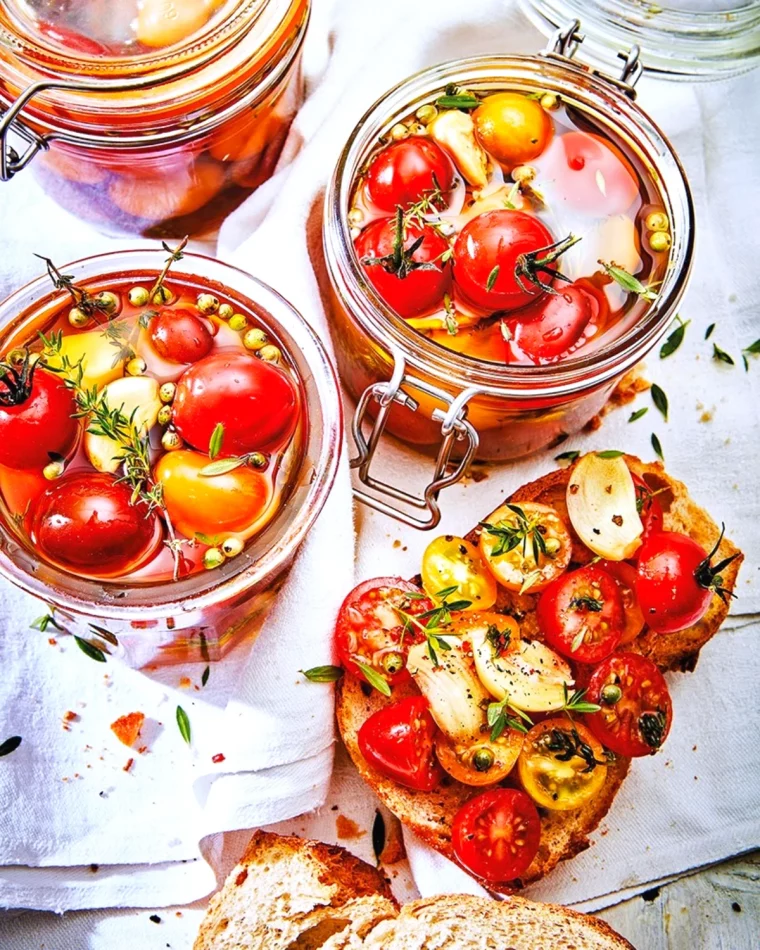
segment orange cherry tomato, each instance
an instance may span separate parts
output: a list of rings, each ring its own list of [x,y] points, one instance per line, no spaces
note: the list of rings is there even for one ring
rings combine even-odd
[[[276,135],[283,122],[283,118],[272,111],[255,113],[248,109],[242,115],[227,122],[218,129],[209,148],[209,154],[219,162],[235,162],[247,160],[263,152]]]
[[[272,500],[272,483],[267,476],[244,465],[223,474],[207,477],[198,473],[211,462],[207,455],[189,450],[180,450],[163,455],[155,468],[155,478],[163,484],[163,497],[175,529],[191,539],[197,534],[212,536],[227,533],[244,532],[265,513]]]
[[[170,168],[163,175],[158,168],[142,174],[121,173],[109,186],[109,195],[114,204],[123,211],[132,216],[152,221],[157,221],[189,214],[200,209],[215,197],[224,185],[224,171],[220,166],[212,162],[200,160],[187,166]]]
[[[519,93],[504,92],[494,94],[484,99],[473,115],[476,134],[483,148],[503,166],[510,170],[516,166],[533,160],[543,152],[552,137],[553,127],[551,119],[539,103]]]

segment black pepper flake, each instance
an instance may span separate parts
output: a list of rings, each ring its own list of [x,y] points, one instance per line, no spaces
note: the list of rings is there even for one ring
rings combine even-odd
[[[150,921],[156,924],[160,924],[161,922],[161,917],[155,914],[154,914],[149,917]]]

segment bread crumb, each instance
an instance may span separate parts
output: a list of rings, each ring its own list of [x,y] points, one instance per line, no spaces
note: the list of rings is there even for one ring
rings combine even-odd
[[[243,868],[236,877],[235,882],[235,886],[240,886],[244,883],[248,876],[248,870],[245,868]]]
[[[128,772],[131,770],[134,763],[134,758],[130,758],[127,762],[123,768],[123,771]]]
[[[145,719],[144,713],[140,712],[133,712],[120,717],[113,722],[110,726],[111,730],[124,745],[131,747],[137,739],[143,726]]]
[[[190,678],[186,676],[182,676],[179,682],[179,688],[188,688],[193,684]]]
[[[400,539],[395,539],[393,542],[393,548],[396,549],[400,547],[402,543]]]
[[[341,814],[336,815],[336,829],[338,837],[347,840],[355,840],[366,836],[366,831],[361,830],[357,823]]]

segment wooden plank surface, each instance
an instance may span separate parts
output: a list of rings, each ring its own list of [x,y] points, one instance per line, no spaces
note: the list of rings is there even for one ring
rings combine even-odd
[[[598,913],[639,950],[760,950],[760,850],[680,879]]]

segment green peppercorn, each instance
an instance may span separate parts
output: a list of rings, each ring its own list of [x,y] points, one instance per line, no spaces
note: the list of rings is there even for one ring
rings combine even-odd
[[[281,350],[276,346],[269,344],[260,349],[258,354],[261,359],[267,362],[278,363],[282,356]]]
[[[602,702],[606,705],[612,706],[618,703],[622,697],[622,690],[617,684],[607,684],[602,688],[600,696]]]
[[[211,294],[207,293],[200,293],[197,298],[196,305],[199,311],[205,315],[209,315],[217,312],[220,306],[219,300]]]
[[[648,214],[645,219],[645,226],[648,231],[669,231],[669,222],[668,217],[663,211],[655,211]]]
[[[144,375],[147,369],[147,365],[145,360],[139,357],[135,357],[129,361],[125,367],[127,375],[132,376],[140,376]]]
[[[164,305],[170,302],[173,298],[173,292],[163,285],[153,296],[152,302],[157,305]]]
[[[176,431],[167,428],[161,439],[161,444],[165,451],[170,452],[180,450],[183,446],[183,441]]]
[[[167,404],[172,402],[176,393],[176,384],[172,382],[167,382],[162,384],[159,390],[159,397],[162,403]]]
[[[141,286],[135,286],[128,291],[128,300],[131,305],[137,307],[144,307],[149,301],[149,291],[145,288]]]
[[[381,662],[384,671],[390,675],[394,675],[402,671],[404,667],[404,660],[402,655],[396,652],[392,652],[384,655]]]
[[[649,235],[649,244],[652,250],[656,252],[662,252],[667,251],[670,247],[672,242],[669,234],[664,231],[655,231]]]
[[[234,309],[229,303],[225,303],[220,305],[218,312],[219,317],[224,320],[229,320],[234,314]]]
[[[230,318],[229,323],[230,328],[234,331],[240,331],[245,330],[248,326],[248,321],[244,314],[236,313]]]
[[[55,480],[61,476],[65,469],[65,463],[61,460],[54,460],[47,464],[43,469],[43,475],[46,479],[51,481]]]
[[[172,419],[173,411],[171,405],[163,405],[158,413],[157,420],[161,426],[165,426],[169,425]]]
[[[431,104],[426,104],[417,109],[415,116],[421,124],[426,126],[436,118],[438,111],[435,105]]]
[[[489,748],[479,748],[474,752],[472,759],[472,764],[476,771],[481,772],[486,772],[490,770],[494,763],[494,754]]]
[[[262,469],[266,468],[268,464],[268,460],[266,456],[261,453],[255,452],[248,455],[248,463],[252,468]]]
[[[225,557],[230,558],[238,556],[243,551],[244,545],[243,541],[236,537],[227,537],[222,543],[221,550]]]
[[[267,344],[268,340],[267,334],[261,328],[253,328],[247,331],[243,339],[244,346],[248,349],[254,352],[258,352]]]
[[[68,318],[70,325],[76,328],[81,328],[87,325],[90,319],[88,315],[82,311],[79,307],[74,307],[69,311]]]
[[[224,555],[220,549],[215,547],[210,548],[204,553],[203,560],[204,567],[208,570],[212,570],[222,565],[225,559]]]

